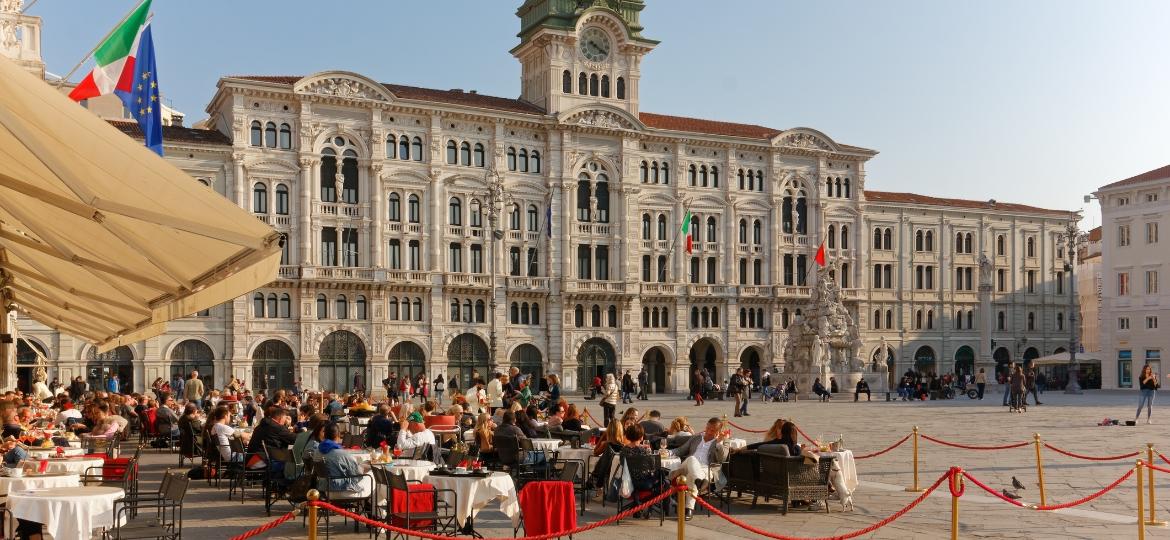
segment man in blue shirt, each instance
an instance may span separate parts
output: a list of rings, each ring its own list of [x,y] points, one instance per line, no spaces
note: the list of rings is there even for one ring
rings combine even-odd
[[[119,393],[120,385],[118,375],[114,374],[107,382],[107,389],[109,393],[115,394]]]

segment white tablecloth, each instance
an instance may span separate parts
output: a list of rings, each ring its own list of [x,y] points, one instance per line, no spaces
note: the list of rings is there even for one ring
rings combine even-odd
[[[533,443],[533,449],[539,451],[545,451],[547,452],[556,450],[560,447],[561,443],[560,439],[533,438],[529,440]]]
[[[48,464],[45,472],[52,473],[62,473],[85,474],[90,467],[98,467],[99,469],[93,472],[100,474],[100,469],[104,463],[104,459],[100,458],[90,458],[73,457],[63,459],[51,458],[47,458]],[[31,459],[25,461],[39,467],[40,459]]]
[[[424,482],[434,485],[438,489],[449,489],[454,491],[457,496],[455,511],[457,524],[462,527],[468,518],[472,517],[493,500],[500,499],[500,511],[510,518],[514,527],[519,526],[520,509],[515,485],[511,477],[506,473],[496,472],[485,478],[469,477],[428,475]],[[443,492],[444,501],[451,505],[449,494]]]
[[[565,460],[570,460],[583,462],[588,472],[592,472],[597,460],[592,455],[593,449],[583,447],[574,449],[568,446],[558,448],[557,453],[558,459]]]
[[[730,449],[735,450],[745,448],[748,444],[746,440],[741,438],[732,438],[727,441]]]
[[[30,457],[39,459],[57,456],[56,447],[51,448],[43,449],[38,448],[27,450]],[[63,448],[63,455],[68,457],[85,455],[84,449],[71,447],[67,448]]]
[[[423,482],[427,477],[429,472],[435,468],[435,463],[423,460],[400,459],[384,465],[379,465],[387,468],[387,470],[393,474],[401,474],[408,482],[413,481]]]
[[[32,492],[22,491],[14,491],[9,493],[7,505],[15,518],[28,520],[44,524],[48,533],[56,540],[90,540],[94,528],[104,527],[109,528],[114,524],[114,502],[124,496],[124,491],[118,487],[89,487],[55,488]]]
[[[0,496],[5,496],[14,491],[23,491],[48,488],[63,488],[80,486],[80,477],[76,474],[53,474],[49,475],[34,475],[17,478],[4,476],[0,478]]]
[[[851,450],[845,450],[840,452],[820,452],[820,455],[825,456],[831,455],[835,457],[831,471],[830,478],[834,485],[838,485],[835,481],[838,475],[843,479],[845,487],[851,495],[855,491],[859,484],[854,456]]]

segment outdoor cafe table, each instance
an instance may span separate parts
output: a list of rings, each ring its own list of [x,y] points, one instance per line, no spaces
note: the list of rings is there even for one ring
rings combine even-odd
[[[556,451],[560,446],[562,441],[560,439],[542,438],[530,438],[534,450],[548,452]]]
[[[831,481],[836,479],[838,475],[843,479],[845,487],[851,495],[855,491],[859,484],[855,460],[851,450],[844,450],[836,452],[819,452],[820,455],[826,457],[831,456],[835,457],[830,473]],[[832,485],[837,485],[835,480]]]
[[[30,457],[36,459],[53,457],[57,455],[56,447],[52,447],[48,448],[31,448],[27,450]],[[84,450],[80,448],[69,447],[67,448],[63,448],[63,455],[69,457],[84,456]]]
[[[596,459],[592,455],[593,449],[588,447],[583,446],[579,448],[573,448],[566,446],[557,449],[557,457],[559,460],[578,461],[582,462],[587,474],[591,472],[596,463]]]
[[[736,450],[741,449],[746,447],[748,443],[745,439],[739,438],[732,438],[728,440],[728,447],[732,450]]]
[[[381,463],[376,465],[384,468],[392,474],[400,474],[409,482],[422,482],[435,467],[433,462],[423,460],[401,459],[397,459],[387,463]]]
[[[435,435],[437,440],[441,443],[450,440],[456,439],[459,435],[459,428],[456,426],[433,426],[428,429]]]
[[[0,496],[5,496],[12,492],[24,491],[49,488],[64,488],[80,486],[80,476],[76,474],[69,474],[54,473],[50,474],[36,474],[19,477],[0,476]]]
[[[92,467],[96,467],[100,470],[106,460],[102,458],[72,457],[65,458],[45,458],[48,463],[46,473],[63,473],[84,474]],[[34,467],[39,466],[40,459],[28,459],[24,463],[31,463]]]
[[[122,489],[114,487],[91,486],[86,487],[53,488],[28,491],[11,491],[8,496],[7,506],[13,517],[43,524],[54,540],[90,540],[94,528],[108,528],[114,525],[114,502],[126,496]]]
[[[500,511],[510,518],[514,528],[519,525],[520,509],[515,485],[508,473],[494,472],[485,477],[450,475],[428,475],[424,481],[438,489],[453,490],[456,495],[456,501],[450,501],[450,493],[440,493],[447,504],[457,503],[454,508],[457,525],[462,528],[470,521],[474,522],[474,516],[491,501],[500,500]]]

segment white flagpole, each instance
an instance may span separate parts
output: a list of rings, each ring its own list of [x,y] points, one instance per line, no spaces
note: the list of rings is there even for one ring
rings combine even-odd
[[[147,0],[142,0],[131,10],[100,39],[97,43],[69,72],[54,83],[54,86],[59,88],[68,82],[68,80],[85,62],[89,60],[99,47],[111,36],[114,31],[127,21],[130,16]],[[31,2],[25,9],[32,6]]]

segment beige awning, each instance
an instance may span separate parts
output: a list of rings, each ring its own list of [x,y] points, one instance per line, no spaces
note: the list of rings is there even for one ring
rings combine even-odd
[[[1037,358],[1032,361],[1035,365],[1056,365],[1067,364],[1070,360],[1070,356],[1068,352],[1062,352],[1046,356]],[[1088,352],[1078,352],[1075,359],[1079,362],[1101,362],[1100,353]]]
[[[49,327],[92,341],[101,351],[163,333],[166,321],[192,314],[261,287],[276,278],[280,259],[279,234],[269,227],[35,77],[0,56],[0,295],[3,309],[11,306]]]

